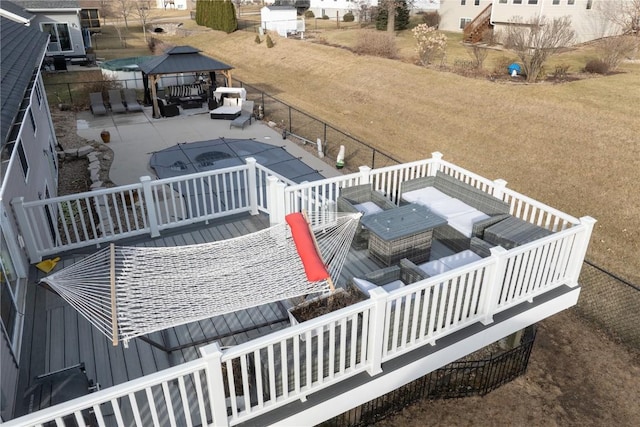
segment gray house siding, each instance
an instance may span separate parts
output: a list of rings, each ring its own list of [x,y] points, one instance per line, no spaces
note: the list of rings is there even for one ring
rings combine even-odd
[[[18,369],[23,328],[27,277],[29,262],[21,244],[22,240],[11,206],[11,199],[22,196],[26,200],[35,200],[57,194],[57,160],[55,156],[56,139],[40,71],[47,44],[47,38],[39,28],[1,17],[0,51],[2,63],[1,72],[1,105],[0,154],[1,158],[0,207],[0,221],[2,272],[0,283],[2,294],[2,321],[0,325],[0,417],[4,420],[12,417],[16,400]]]

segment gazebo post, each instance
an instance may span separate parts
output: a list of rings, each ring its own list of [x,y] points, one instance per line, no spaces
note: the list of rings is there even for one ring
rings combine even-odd
[[[160,118],[156,88],[157,75],[151,75],[150,77],[151,89],[153,112],[152,117],[155,118]]]

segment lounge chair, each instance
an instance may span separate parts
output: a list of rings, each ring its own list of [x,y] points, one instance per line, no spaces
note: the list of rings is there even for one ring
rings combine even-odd
[[[247,123],[251,124],[251,120],[254,115],[254,101],[250,101],[244,100],[241,106],[241,114],[236,118],[230,122],[230,127],[238,127],[244,129],[244,127]]]
[[[121,94],[119,89],[108,90],[109,96],[109,101],[112,113],[124,113],[127,111],[122,99]]]
[[[104,103],[101,92],[97,92],[95,93],[90,93],[90,108],[93,115],[107,115],[107,110]]]
[[[143,111],[142,106],[138,102],[136,97],[136,93],[134,89],[125,89],[123,90],[126,107],[129,112],[136,112]]]

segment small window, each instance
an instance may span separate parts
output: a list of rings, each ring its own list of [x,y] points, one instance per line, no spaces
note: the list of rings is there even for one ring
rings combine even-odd
[[[522,0],[513,0],[513,4],[522,4]]]
[[[552,5],[558,5],[560,4],[560,0],[553,0],[552,3]]]
[[[29,118],[33,128],[34,134],[34,136],[37,132],[37,129],[36,122],[33,115],[32,110],[33,109],[29,109]]]
[[[480,0],[474,0],[474,4],[475,6],[479,6],[480,2]]]
[[[587,0],[586,9],[588,10],[592,9],[592,6],[593,0]]]
[[[507,2],[507,0],[499,0],[499,3],[502,4],[506,4]]]
[[[466,5],[466,0],[461,0],[460,3],[462,6]]]
[[[470,18],[460,18],[460,29],[464,30],[463,29],[473,20]]]
[[[575,0],[567,0],[567,4],[569,5],[573,5],[575,4]]]
[[[538,0],[528,0],[528,4],[532,5],[536,5],[538,2]]]
[[[20,140],[17,145],[19,159],[22,167],[25,179],[26,180],[28,176],[29,168],[29,167],[26,155],[23,146],[22,140]]]
[[[36,96],[38,103],[38,104],[41,108],[42,104],[42,93],[39,82],[36,82],[35,86],[34,84]]]

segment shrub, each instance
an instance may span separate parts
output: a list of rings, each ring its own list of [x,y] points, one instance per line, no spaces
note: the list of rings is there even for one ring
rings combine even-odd
[[[420,24],[411,31],[416,41],[416,50],[421,64],[426,66],[433,61],[436,57],[444,55],[446,51],[447,37],[443,34],[438,32],[434,27],[430,27],[425,24]]]
[[[586,72],[600,74],[604,75],[609,72],[609,68],[608,64],[603,61],[599,59],[592,59],[587,62],[584,69]]]
[[[422,16],[423,23],[430,27],[438,28],[441,18],[438,12],[427,12],[429,13],[424,13]]]
[[[567,77],[570,66],[567,64],[558,64],[560,65],[556,65],[553,75],[554,78],[558,80],[565,80]]]
[[[346,22],[352,22],[356,19],[355,18],[352,12],[347,12],[343,17],[343,21]]]
[[[494,65],[493,74],[498,75],[503,75],[508,74],[508,70],[510,65],[515,61],[505,56],[500,56],[502,57],[497,58]]]
[[[304,17],[307,18],[315,18],[315,15],[313,11],[311,10],[306,10],[304,13]]]
[[[254,40],[256,44],[260,44],[261,42],[260,36],[257,34]]]
[[[266,38],[266,42],[267,48],[271,48],[274,47],[274,43],[270,35],[267,35]]]
[[[329,16],[325,14],[326,15],[322,15],[322,19],[325,20],[329,20]]]
[[[387,58],[395,58],[397,55],[397,50],[396,41],[394,35],[386,32],[380,32],[373,30],[364,30],[359,33],[354,50],[359,54],[377,56]]]

